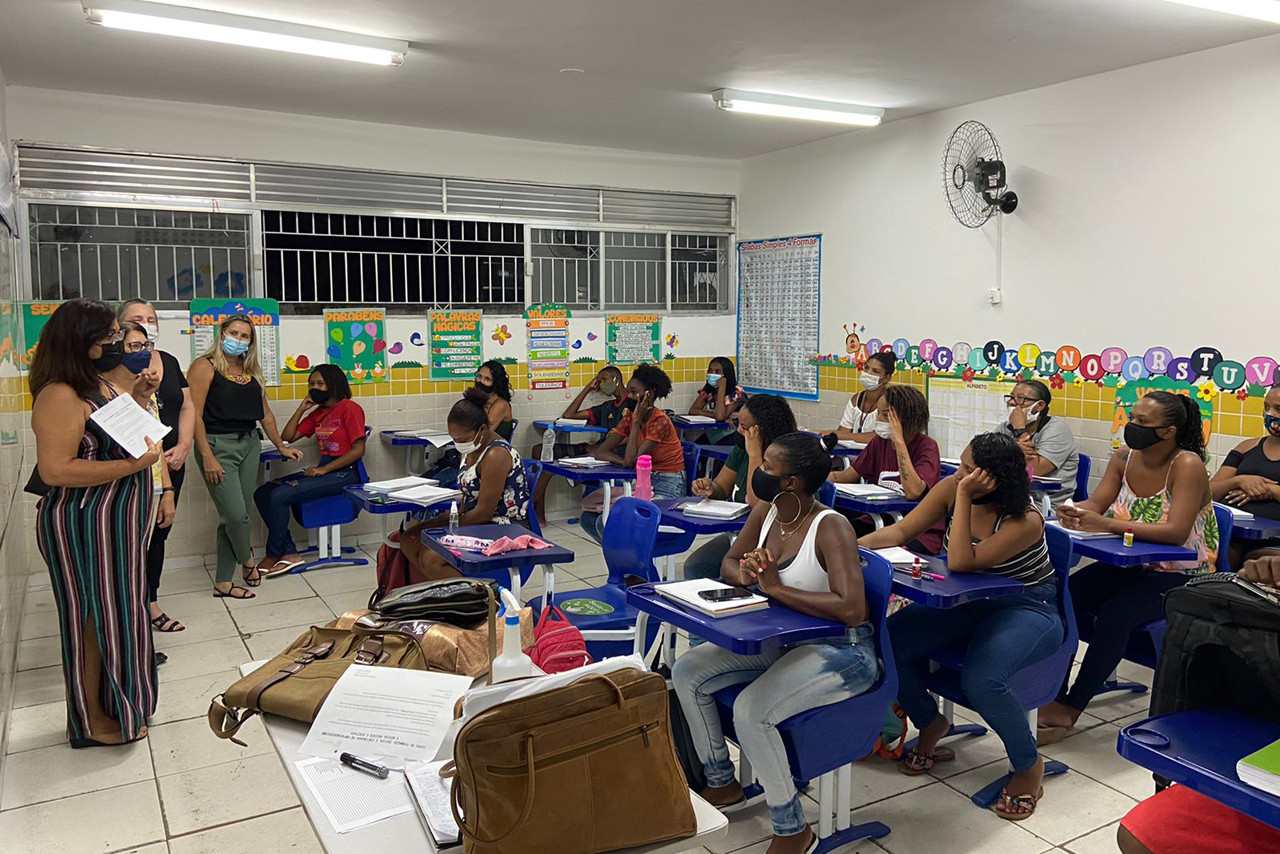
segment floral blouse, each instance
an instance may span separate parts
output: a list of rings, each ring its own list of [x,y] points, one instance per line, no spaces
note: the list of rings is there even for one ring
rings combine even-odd
[[[464,467],[458,479],[458,485],[465,507],[473,506],[478,500],[480,489],[480,463],[488,452],[505,452],[510,455],[512,464],[491,522],[498,524],[524,524],[526,520],[526,511],[530,490],[522,459],[519,454],[507,441],[498,439],[491,442],[477,458],[474,464]]]

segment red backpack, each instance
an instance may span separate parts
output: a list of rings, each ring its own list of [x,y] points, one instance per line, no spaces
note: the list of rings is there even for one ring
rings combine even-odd
[[[407,559],[399,548],[401,534],[399,530],[388,533],[387,541],[395,545],[382,544],[378,550],[376,571],[377,587],[370,600],[369,607],[372,608],[386,594],[412,583],[409,574],[409,567]]]
[[[534,644],[526,652],[534,663],[545,673],[560,673],[592,663],[593,659],[587,651],[585,641],[580,630],[567,620],[563,613],[553,605],[548,605],[542,612],[534,629]]]

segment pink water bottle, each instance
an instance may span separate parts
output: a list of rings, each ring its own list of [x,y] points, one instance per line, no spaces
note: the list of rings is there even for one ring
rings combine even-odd
[[[640,500],[653,501],[653,490],[651,481],[652,465],[651,455],[642,455],[637,458],[636,467],[637,477],[635,495]]]

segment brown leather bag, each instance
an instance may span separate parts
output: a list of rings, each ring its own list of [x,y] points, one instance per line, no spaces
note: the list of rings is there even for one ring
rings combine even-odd
[[[339,677],[352,665],[428,670],[427,660],[416,639],[409,634],[392,631],[365,631],[358,628],[338,628],[332,625],[311,628],[294,641],[287,649],[253,672],[243,677],[211,701],[208,718],[213,734],[244,746],[243,742],[234,737],[244,723],[260,711],[308,723],[312,722]]]
[[[695,835],[696,821],[687,784],[672,743],[666,682],[658,675],[627,668],[612,673],[587,676],[567,686],[498,705],[479,713],[460,730],[454,749],[454,763],[443,774],[455,776],[452,788],[453,813],[464,838],[464,854],[593,854]]]

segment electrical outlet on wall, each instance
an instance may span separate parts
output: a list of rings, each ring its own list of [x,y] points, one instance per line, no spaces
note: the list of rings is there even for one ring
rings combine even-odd
[[[1000,305],[1003,299],[1001,290],[997,288],[990,288],[986,295],[986,301],[993,306]]]

